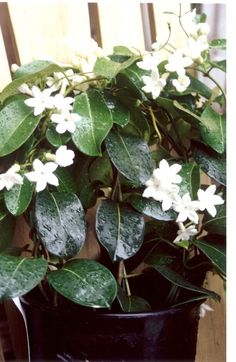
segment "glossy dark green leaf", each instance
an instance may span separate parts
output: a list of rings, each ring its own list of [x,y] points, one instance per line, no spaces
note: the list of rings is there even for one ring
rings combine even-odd
[[[98,308],[110,308],[111,305],[117,294],[117,288],[116,281],[110,271],[101,264],[93,260],[80,259],[71,261],[65,264],[63,268],[57,271],[50,273],[48,277],[49,282],[60,294],[78,304],[89,307]]]
[[[144,298],[137,296],[134,295],[128,296],[127,295],[121,287],[118,288],[117,298],[121,307],[124,313],[125,312],[146,312],[151,311],[151,307],[149,303]]]
[[[15,228],[15,224],[16,220],[12,215],[8,214],[9,215],[5,215],[0,221],[0,252],[10,246],[14,236]]]
[[[146,263],[151,266],[158,272],[166,279],[173,284],[179,287],[190,290],[200,293],[203,293],[209,297],[210,297],[216,300],[219,300],[219,296],[215,293],[204,288],[194,285],[187,280],[180,274],[179,274],[168,265],[168,263],[165,264],[165,260],[164,259],[159,257],[159,255],[152,254],[146,259],[145,260]]]
[[[187,108],[183,106],[177,101],[174,100],[173,103],[174,107],[181,111],[181,114],[186,121],[194,125],[196,125],[200,124],[201,120],[201,118],[196,114],[191,111]]]
[[[222,115],[216,112],[209,106],[207,107],[206,107],[201,116],[201,123],[199,124],[201,136],[203,141],[211,147],[217,152],[222,154],[225,150],[226,136],[226,120],[225,115]]]
[[[110,110],[112,115],[113,121],[115,123],[123,127],[129,123],[130,117],[130,111],[123,105],[118,101],[116,97],[113,96],[113,95],[106,92],[107,93],[103,93],[104,98],[107,106]]]
[[[226,272],[226,254],[225,245],[221,245],[218,243],[214,243],[214,240],[210,243],[203,240],[194,240],[194,245],[198,247],[212,262],[225,276]]]
[[[15,74],[16,79],[15,79],[5,87],[2,91],[0,95],[0,103],[4,102],[7,98],[17,93],[18,93],[18,88],[24,83],[32,83],[36,80],[40,80],[40,78],[43,78],[53,73],[54,72],[58,72],[64,70],[56,64],[49,61],[33,61],[32,63],[26,64],[19,68]]]
[[[143,242],[144,222],[143,216],[136,212],[125,207],[121,207],[119,204],[109,200],[103,200],[97,209],[96,220],[96,231],[98,238],[101,243],[107,250],[110,256],[113,261],[125,260],[135,255],[140,248]]]
[[[6,206],[10,213],[14,215],[14,216],[18,216],[24,213],[24,212],[28,207],[31,201],[34,189],[34,184],[28,181],[28,180],[25,176],[23,179],[23,184],[21,185],[14,185],[9,191],[5,190],[4,194],[4,198]]]
[[[113,124],[111,112],[109,108],[108,108],[102,95],[100,92],[94,89],[91,89],[79,95],[75,99],[73,112],[78,113],[81,117],[80,121],[77,122],[77,126],[75,131],[72,136],[73,141],[77,148],[82,152],[88,155],[93,156],[101,156],[101,145],[106,136],[110,130]]]
[[[121,63],[116,62],[112,60],[110,60],[106,58],[98,58],[96,62],[93,70],[94,74],[98,76],[102,76],[110,80],[116,76],[117,74],[131,65],[136,61],[138,57],[134,55],[133,55],[125,61]]]
[[[18,149],[31,135],[34,131],[38,124],[41,116],[33,117],[33,108],[26,106],[21,98],[17,100],[12,102],[3,108],[0,112],[0,157],[7,155]]]
[[[182,164],[182,168],[178,174],[182,177],[182,181],[179,185],[180,189],[180,194],[181,196],[185,194],[185,193],[189,193],[192,199],[196,199],[197,197],[197,192],[200,187],[200,172],[199,167],[196,163],[192,162],[188,163]]]
[[[128,90],[128,94],[130,94],[130,96],[134,96],[136,98],[135,100],[137,103],[137,98],[141,100],[147,100],[146,94],[141,90],[144,85],[144,83],[142,79],[142,76],[146,75],[150,75],[150,71],[145,71],[140,68],[135,64],[134,64],[120,73],[119,73],[117,77],[117,84],[118,88],[127,88]]]
[[[95,182],[97,181],[102,183],[103,185],[107,186],[111,186],[113,182],[113,174],[112,165],[109,157],[107,153],[105,152],[102,157],[99,157],[94,160],[91,164],[89,168],[89,178],[91,182]]]
[[[63,167],[58,167],[55,172],[54,172],[57,177],[59,181],[59,185],[56,189],[60,192],[69,192],[76,193],[77,191],[77,186],[75,181],[68,169]]]
[[[224,203],[223,205],[217,206],[216,205],[217,210],[217,213],[215,217],[213,219],[207,212],[206,215],[204,217],[203,221],[203,225],[204,229],[208,231],[208,233],[223,235],[226,235],[226,204]]]
[[[36,229],[38,234],[44,245],[50,253],[64,258],[68,258],[72,257],[78,253],[82,247],[85,241],[86,234],[84,214],[84,211],[80,201],[76,195],[72,193],[61,193],[57,192],[51,193],[44,191],[37,194],[35,209]]]
[[[3,194],[1,195],[0,196],[0,221],[5,218],[8,213],[9,213],[5,205],[4,198],[4,194]]]
[[[221,49],[225,50],[226,48],[226,39],[213,39],[215,40],[211,40],[209,43],[209,47],[212,49]]]
[[[106,144],[107,150],[112,162],[119,171],[126,177],[135,183],[143,184],[151,177],[153,170],[154,163],[153,162],[148,145],[143,139],[133,136],[129,135],[125,135],[113,132],[110,132],[106,139]]]
[[[49,128],[48,128],[46,132],[46,137],[49,143],[53,146],[58,148],[59,147],[62,145],[64,145],[69,142],[70,138],[71,140],[71,135],[68,133],[60,134],[53,129]]]
[[[169,210],[164,212],[162,209],[161,203],[152,199],[153,198],[146,198],[136,194],[132,194],[127,200],[135,209],[141,213],[142,213],[147,216],[149,216],[155,219],[165,221],[175,220],[177,216],[177,215],[173,210]]]
[[[199,165],[202,170],[212,178],[221,184],[226,185],[226,163],[225,154],[219,154],[210,149],[201,143],[200,142],[192,141],[192,146],[193,156],[195,160]]]
[[[122,129],[120,133],[122,134],[133,135],[141,138],[148,143],[150,138],[150,128],[147,120],[144,116],[143,113],[138,110],[134,109],[131,113],[131,117],[129,123]]]
[[[171,99],[166,98],[162,97],[158,97],[156,100],[157,105],[162,108],[168,111],[168,113],[171,113],[174,118],[179,116],[179,113],[173,103],[173,100]]]
[[[97,199],[97,195],[95,187],[94,188],[93,183],[87,183],[81,188],[78,195],[83,206],[86,209],[93,207],[96,203]]]
[[[0,254],[0,276],[1,274],[0,283],[0,300],[2,300],[21,296],[28,292],[32,289],[42,280],[46,273],[47,269],[47,261],[43,259],[24,258],[20,257],[6,255]]]

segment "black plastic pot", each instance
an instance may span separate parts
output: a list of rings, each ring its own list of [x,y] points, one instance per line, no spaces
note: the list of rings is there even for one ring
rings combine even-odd
[[[27,320],[32,361],[46,361],[109,362],[123,362],[130,361],[134,362],[145,361],[159,362],[164,361],[195,361],[198,322],[199,318],[199,305],[191,303],[178,308],[146,313],[113,313],[96,310],[90,310],[86,308],[76,311],[59,309],[44,305],[36,301],[22,298],[22,304]]]

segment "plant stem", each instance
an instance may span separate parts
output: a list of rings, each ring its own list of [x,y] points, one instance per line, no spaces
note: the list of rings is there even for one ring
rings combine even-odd
[[[123,274],[125,282],[126,289],[127,293],[127,296],[130,297],[131,295],[131,293],[129,283],[127,277],[127,275],[125,265],[123,261]]]
[[[159,139],[159,140],[160,145],[162,141],[162,137],[160,132],[157,126],[157,120],[153,112],[151,107],[149,105],[148,110],[149,108],[149,113],[150,113],[153,125],[157,135]]]

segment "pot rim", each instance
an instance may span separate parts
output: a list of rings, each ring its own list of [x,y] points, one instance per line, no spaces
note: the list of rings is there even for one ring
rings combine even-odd
[[[95,318],[102,319],[106,318],[115,319],[127,319],[138,318],[142,319],[142,318],[162,316],[170,314],[171,315],[180,312],[184,310],[189,309],[200,306],[200,304],[204,301],[200,300],[195,300],[176,307],[172,307],[144,312],[113,312],[108,310],[104,311],[105,310],[101,308],[97,308],[87,307],[82,311],[78,310],[78,314],[84,315],[84,318]],[[25,295],[20,297],[21,303],[26,305],[35,307],[45,311],[54,310],[55,313],[65,316],[67,315],[77,313],[76,309],[64,308],[64,312],[62,307],[58,308],[43,302],[39,301],[35,298],[30,297],[29,299],[25,298]]]

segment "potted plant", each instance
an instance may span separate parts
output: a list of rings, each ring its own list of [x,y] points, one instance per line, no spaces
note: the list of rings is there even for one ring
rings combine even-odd
[[[179,17],[180,26],[186,35],[186,48],[177,49],[167,40],[165,44],[154,43],[152,51],[143,53],[121,46],[114,47],[113,54],[106,56],[94,41],[85,49],[77,53],[71,64],[60,64],[49,61],[36,60],[20,67],[14,67],[13,80],[0,94],[0,230],[0,300],[20,297],[27,316],[32,359],[108,361],[145,360],[195,360],[196,335],[200,304],[209,297],[219,301],[219,295],[203,286],[207,270],[216,272],[225,280],[225,193],[226,189],[225,164],[225,100],[225,92],[211,75],[213,67],[225,71],[225,60],[213,60],[212,49],[225,47],[225,40],[219,39],[208,42],[207,37],[209,29],[204,17],[192,11]],[[11,244],[16,220],[22,215],[29,226],[31,242],[21,247]],[[198,79],[199,72],[212,81],[212,89]],[[88,243],[93,253],[81,254]],[[163,60],[162,49],[168,50],[168,55]],[[211,182],[206,182],[206,174]]]

